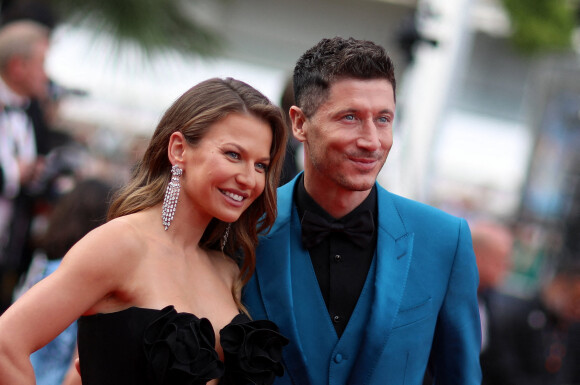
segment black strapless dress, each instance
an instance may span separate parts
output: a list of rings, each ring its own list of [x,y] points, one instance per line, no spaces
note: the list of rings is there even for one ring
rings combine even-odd
[[[282,349],[288,342],[273,322],[266,320],[251,321],[245,314],[239,314],[225,327],[220,331],[220,340],[224,355],[224,362],[220,361],[215,350],[215,334],[210,321],[204,318],[200,319],[193,314],[176,312],[172,305],[160,310],[132,307],[122,311],[81,317],[78,322],[78,345],[82,385],[205,385],[210,379],[220,378],[220,385],[271,384],[276,376],[283,376],[284,370],[281,361]]]

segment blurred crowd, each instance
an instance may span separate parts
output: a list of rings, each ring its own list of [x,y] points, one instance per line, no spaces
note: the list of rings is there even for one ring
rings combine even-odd
[[[75,135],[59,128],[58,103],[70,94],[83,94],[76,90],[68,90],[52,82],[44,71],[44,58],[49,47],[50,35],[56,23],[49,10],[28,13],[22,5],[30,2],[3,2],[0,40],[0,313],[30,286],[54,270],[67,250],[88,231],[104,221],[107,203],[114,188],[124,181],[142,150],[137,142],[127,144],[127,156],[111,162],[91,150],[89,134]],[[513,272],[514,251],[520,242],[516,228],[496,220],[471,219],[470,224],[480,277],[479,294],[482,335],[481,361],[484,385],[580,385],[580,256],[554,262],[542,270],[541,279],[535,289],[522,294],[510,292],[506,283]],[[38,374],[39,384],[60,384],[74,352],[74,329],[67,332],[60,347],[48,347],[49,353],[33,359],[37,371],[49,373],[44,378]],[[291,179],[301,168],[301,150],[298,142],[290,140],[282,184]],[[280,103],[286,112],[293,99],[292,86],[288,81]],[[55,351],[64,353],[53,366],[46,363],[59,356]]]
[[[471,225],[474,250],[480,275],[480,282],[478,291],[482,329],[482,341],[481,362],[483,373],[483,385],[498,384],[580,384],[580,289],[580,264],[574,260],[560,261],[544,272],[544,276],[537,290],[524,297],[511,294],[504,289],[506,280],[511,271],[513,252],[516,239],[511,228],[498,222],[482,221],[474,221]]]
[[[22,0],[1,2],[0,25],[0,314],[18,297],[25,294],[30,287],[56,270],[64,254],[85,234],[105,221],[107,208],[115,187],[126,180],[136,159],[143,149],[138,140],[128,137],[124,156],[107,157],[98,145],[102,130],[87,127],[77,130],[64,126],[59,117],[59,105],[67,96],[83,97],[82,90],[67,89],[52,81],[45,72],[45,58],[50,47],[51,35],[56,23],[56,17],[43,1]],[[31,356],[38,384],[43,385],[64,384],[76,351],[76,325],[73,324],[52,342]]]
[[[90,177],[101,178],[112,185],[116,185],[124,180],[130,171],[130,164],[135,160],[129,155],[113,164],[95,151],[90,141],[98,134],[98,130],[75,133],[62,127],[58,112],[59,103],[66,97],[83,95],[83,91],[67,89],[50,80],[44,69],[45,58],[50,46],[51,33],[57,22],[49,8],[44,7],[45,2],[21,1],[2,1],[0,39],[0,252],[0,310],[4,310],[11,302],[13,288],[30,265],[38,239],[46,229],[48,218],[54,206],[63,194],[71,190],[78,182]]]

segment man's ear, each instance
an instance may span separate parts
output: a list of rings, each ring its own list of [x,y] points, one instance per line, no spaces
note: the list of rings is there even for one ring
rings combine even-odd
[[[289,111],[289,115],[292,122],[292,131],[295,138],[301,142],[304,142],[306,139],[304,131],[304,127],[306,120],[306,116],[300,108],[296,106],[292,106]]]
[[[186,141],[182,133],[178,131],[172,133],[169,140],[168,149],[168,157],[172,165],[178,164],[182,163],[184,159],[184,155],[186,148]]]

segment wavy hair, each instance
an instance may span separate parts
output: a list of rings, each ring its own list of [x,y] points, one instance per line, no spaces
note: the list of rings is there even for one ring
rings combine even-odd
[[[396,90],[396,83],[393,63],[384,48],[370,41],[347,38],[335,37],[330,39],[323,39],[313,47],[306,51],[299,59],[296,64],[293,75],[293,82],[296,105],[301,108],[307,117],[311,117],[326,99],[333,83],[340,79],[351,78],[367,80],[372,79],[385,79],[391,83],[394,94]]]
[[[120,191],[111,205],[108,215],[109,220],[155,206],[163,201],[165,190],[170,178],[171,164],[168,157],[168,147],[171,134],[178,131],[182,133],[190,145],[195,146],[205,135],[211,129],[212,125],[233,113],[249,114],[266,122],[271,128],[273,136],[270,152],[270,164],[267,171],[264,192],[245,210],[237,221],[231,224],[228,240],[223,252],[240,264],[240,275],[232,288],[232,292],[239,307],[243,308],[236,295],[250,278],[255,268],[255,251],[258,241],[258,235],[269,231],[273,224],[277,215],[276,202],[276,190],[280,176],[285,150],[287,135],[284,118],[281,110],[262,94],[244,82],[230,78],[212,78],[196,85],[187,91],[173,103],[160,120],[142,160],[138,163],[128,184]],[[228,224],[213,217],[200,240],[200,246],[208,249],[221,250],[220,242]]]

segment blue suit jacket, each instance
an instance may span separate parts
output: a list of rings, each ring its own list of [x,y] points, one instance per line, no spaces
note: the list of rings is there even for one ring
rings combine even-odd
[[[255,274],[244,289],[243,300],[254,319],[267,318],[275,322],[290,342],[283,352],[283,360],[286,370],[284,377],[277,379],[276,384],[312,385],[331,384],[421,385],[427,365],[431,366],[436,384],[472,385],[481,383],[479,359],[481,337],[477,298],[478,275],[468,226],[465,220],[454,217],[432,207],[394,195],[378,185],[378,234],[376,254],[363,291],[347,327],[340,339],[336,335],[320,292],[307,250],[302,247],[299,219],[292,195],[297,178],[278,190],[278,216],[274,226],[268,235],[261,238],[257,251],[257,264]]]

